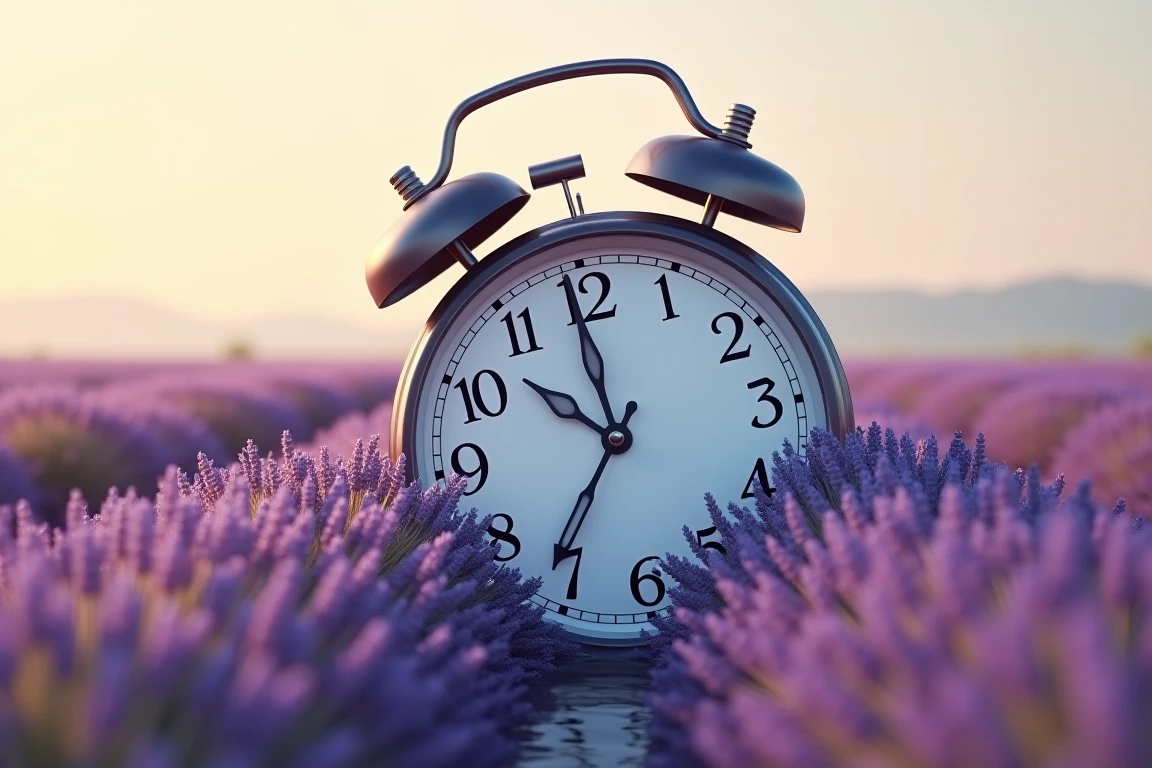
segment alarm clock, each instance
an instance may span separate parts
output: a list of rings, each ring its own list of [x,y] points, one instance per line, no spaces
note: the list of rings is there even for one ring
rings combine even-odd
[[[608,59],[554,67],[507,81],[462,101],[447,121],[439,167],[426,185],[406,165],[390,179],[403,201],[403,215],[383,238],[366,265],[366,281],[377,307],[390,307],[457,263],[465,270],[432,313],[408,356],[398,384],[390,432],[391,455],[405,454],[411,478],[426,484],[464,475],[466,502],[492,519],[488,530],[497,560],[543,582],[532,600],[572,638],[594,646],[640,645],[654,618],[672,610],[660,562],[665,553],[690,554],[689,539],[723,557],[723,547],[702,500],[708,492],[724,503],[751,504],[757,483],[771,495],[771,458],[787,441],[803,456],[811,428],[823,428],[842,436],[854,427],[850,396],[842,365],[822,322],[796,287],[768,259],[714,227],[721,212],[786,232],[800,232],[805,208],[803,193],[792,175],[749,151],[754,109],[732,105],[722,128],[705,121],[680,76],[663,63],[640,59]],[[569,216],[505,242],[480,260],[473,251],[524,208],[530,193],[505,175],[478,173],[448,182],[458,127],[477,108],[530,88],[571,78],[622,73],[653,75],[669,87],[698,136],[665,136],[642,146],[624,173],[631,179],[702,206],[701,221],[639,211],[586,212],[568,183],[586,175],[579,154],[528,168],[532,189],[562,186]]]

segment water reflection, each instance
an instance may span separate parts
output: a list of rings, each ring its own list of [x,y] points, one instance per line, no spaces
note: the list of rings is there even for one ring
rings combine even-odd
[[[587,658],[566,666],[540,684],[533,693],[538,710],[545,713],[541,721],[525,733],[518,765],[536,768],[600,768],[604,766],[643,766],[646,759],[648,714],[643,701],[648,685],[648,665],[634,657],[622,658],[618,652],[589,649]]]

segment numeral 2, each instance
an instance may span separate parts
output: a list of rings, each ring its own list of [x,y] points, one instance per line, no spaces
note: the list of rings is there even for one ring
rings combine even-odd
[[[724,312],[714,318],[711,325],[712,332],[718,335],[722,333],[718,322],[723,318],[728,318],[732,321],[735,332],[734,337],[720,360],[721,364],[734,360],[749,358],[751,351],[750,343],[744,350],[737,352],[732,351],[741,338],[743,330],[743,320],[736,312]]]
[[[513,549],[510,555],[504,556],[497,554],[493,559],[499,562],[505,562],[513,559],[520,553],[521,543],[517,536],[511,533],[513,526],[513,519],[505,513],[498,513],[493,516],[493,521],[486,532],[493,537],[491,546],[499,548],[501,542],[506,542],[511,545]],[[494,524],[498,520],[506,521],[506,526],[503,530],[495,528]]]
[[[615,317],[617,307],[615,303],[609,310],[598,311],[602,304],[606,301],[611,288],[610,278],[602,272],[589,272],[581,277],[577,286],[580,293],[590,293],[585,284],[590,277],[599,283],[599,297],[590,311],[584,318],[585,322],[591,322],[597,320]],[[568,325],[574,325],[577,319],[571,315],[574,308],[570,307],[570,313],[571,319]],[[556,284],[563,289],[563,281]]]
[[[769,378],[765,377],[752,382],[746,386],[750,389],[754,389],[761,386],[766,386],[765,390],[759,397],[757,402],[767,402],[771,404],[774,410],[773,418],[767,423],[760,422],[758,416],[754,416],[751,423],[753,427],[760,428],[767,428],[773,426],[781,419],[783,411],[783,407],[780,400],[769,394],[772,390],[776,383]]]
[[[775,490],[770,485],[764,459],[759,457],[742,493],[741,498],[755,498],[754,487],[754,481],[758,482],[764,490],[767,496],[771,497]]]
[[[507,405],[507,387],[498,374],[491,370],[486,369],[478,372],[472,379],[470,395],[467,379],[463,379],[454,386],[461,392],[467,415],[466,424],[476,422],[480,418],[475,414],[474,406],[487,416],[494,417],[502,414]],[[480,384],[483,375],[488,375],[493,381],[496,386],[499,404],[495,410],[490,409],[484,399]]]
[[[543,349],[537,344],[529,310],[526,308],[516,316],[523,321],[528,343],[528,349],[522,350],[519,341],[519,337],[514,320],[510,311],[500,319],[506,326],[513,352],[508,357],[513,357]]]

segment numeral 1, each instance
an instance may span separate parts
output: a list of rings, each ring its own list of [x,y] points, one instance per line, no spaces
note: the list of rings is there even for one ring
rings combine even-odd
[[[659,285],[660,287],[666,315],[663,319],[664,321],[680,317],[674,312],[668,287],[666,275],[663,275],[654,283]]]
[[[527,307],[516,316],[522,319],[528,342],[528,348],[522,351],[514,321],[510,311],[500,319],[506,326],[513,352],[508,356],[512,357],[543,349],[537,344],[529,310]]]
[[[758,481],[768,497],[771,497],[775,490],[770,485],[764,459],[759,457],[742,493],[741,499],[755,497],[753,486],[754,481]]]

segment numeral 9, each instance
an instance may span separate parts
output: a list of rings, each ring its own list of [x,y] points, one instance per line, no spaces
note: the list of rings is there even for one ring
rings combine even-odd
[[[462,476],[472,478],[479,475],[479,481],[471,490],[463,492],[465,496],[471,495],[479,491],[483,486],[487,478],[489,465],[486,456],[479,446],[472,443],[463,443],[452,451],[450,461],[453,471]],[[461,453],[466,450],[472,451],[477,465],[474,469],[466,470],[461,463]]]

